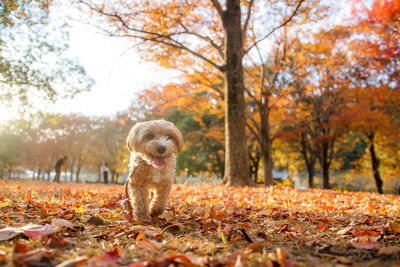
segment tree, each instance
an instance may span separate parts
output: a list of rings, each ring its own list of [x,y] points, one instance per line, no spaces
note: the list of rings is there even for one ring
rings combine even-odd
[[[178,68],[191,68],[193,72],[198,68],[214,68],[224,75],[225,127],[225,182],[229,185],[245,185],[252,184],[250,177],[245,128],[245,111],[244,88],[243,57],[260,42],[265,39],[278,29],[292,20],[303,1],[291,1],[288,5],[292,12],[291,16],[285,18],[267,34],[263,30],[259,36],[249,36],[249,30],[252,26],[252,21],[256,19],[255,12],[262,12],[263,8],[255,5],[255,1],[226,0],[224,5],[217,0],[206,1],[159,1],[143,2],[121,0],[112,4],[97,4],[81,0],[79,1],[99,15],[102,20],[97,24],[106,22],[109,26],[106,32],[113,36],[122,36],[141,41],[138,46],[147,50],[146,58],[158,62],[163,66]],[[244,7],[246,12],[241,13]]]
[[[328,31],[322,31],[314,35],[309,43],[303,43],[298,39],[293,39],[289,58],[287,62],[288,70],[288,84],[291,88],[291,94],[295,103],[292,114],[298,121],[298,126],[305,129],[301,138],[305,141],[305,146],[314,153],[318,160],[321,168],[323,179],[323,188],[330,188],[329,177],[329,170],[332,162],[336,156],[335,143],[345,130],[344,120],[341,115],[346,107],[344,99],[343,92],[347,90],[350,81],[347,75],[351,69],[348,63],[348,59],[345,53],[340,49],[340,42],[347,33],[341,26]]]
[[[0,134],[0,178],[3,178],[4,173],[5,169],[8,173],[9,180],[12,176],[12,172],[16,166],[20,164],[19,160],[21,156],[23,151],[22,140],[22,136],[9,132],[5,131],[1,131]]]
[[[376,147],[377,137],[382,136],[395,136],[400,125],[398,117],[400,109],[398,104],[400,100],[400,92],[399,88],[400,77],[397,70],[400,63],[400,48],[398,32],[400,28],[397,22],[400,15],[400,1],[376,0],[372,4],[372,8],[367,8],[364,2],[354,1],[353,11],[355,15],[353,31],[355,32],[355,38],[350,44],[353,60],[357,66],[353,75],[355,85],[349,96],[353,104],[351,112],[353,117],[356,118],[351,125],[354,130],[361,135],[363,141],[368,148],[370,156],[372,172],[379,193],[383,193],[383,183],[379,169],[380,165],[380,161]]]
[[[0,102],[6,106],[16,106],[26,111],[28,106],[33,104],[35,98],[50,101],[55,101],[60,98],[72,97],[81,91],[88,90],[93,82],[87,76],[77,60],[66,57],[68,36],[63,25],[56,25],[55,20],[50,23],[49,10],[52,1],[42,0],[27,1],[23,0],[8,0],[0,2]]]

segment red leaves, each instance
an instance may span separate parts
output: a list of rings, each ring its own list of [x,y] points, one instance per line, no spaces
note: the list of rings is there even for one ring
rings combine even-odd
[[[89,259],[89,264],[96,266],[101,266],[112,265],[118,262],[119,261],[121,256],[120,251],[118,248],[115,248],[111,251],[107,251],[102,254],[103,255],[93,257]]]
[[[329,226],[327,225],[320,225],[316,226],[316,229],[323,230],[325,230],[329,228]]]

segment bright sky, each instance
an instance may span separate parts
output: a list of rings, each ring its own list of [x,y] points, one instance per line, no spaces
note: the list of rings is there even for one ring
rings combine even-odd
[[[72,113],[81,113],[88,116],[92,116],[111,115],[128,107],[138,92],[153,85],[166,82],[173,76],[172,73],[162,70],[155,65],[141,61],[138,53],[133,49],[128,49],[134,44],[130,41],[125,39],[109,37],[101,33],[93,27],[77,22],[72,25],[70,30],[69,57],[77,57],[85,69],[88,75],[94,79],[95,83],[90,92],[86,92],[79,94],[73,99],[59,101],[55,105],[47,104],[44,108],[42,103],[36,105],[49,112]],[[0,121],[8,120],[16,116],[16,111],[7,109],[0,104]]]
[[[95,79],[96,83],[90,92],[82,93],[71,100],[60,101],[55,110],[61,112],[81,112],[86,115],[108,115],[127,108],[134,97],[135,94],[148,87],[155,84],[160,77],[165,75],[153,65],[141,61],[137,52],[133,49],[129,49],[133,44],[124,39],[112,38],[96,32],[96,30],[89,26],[81,25],[73,28],[70,33],[70,50],[71,56],[77,56],[89,75]]]

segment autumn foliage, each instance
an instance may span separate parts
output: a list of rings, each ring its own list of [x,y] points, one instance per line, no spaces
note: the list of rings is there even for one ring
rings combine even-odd
[[[219,185],[176,185],[173,189],[166,212],[147,225],[133,221],[122,208],[123,203],[122,186],[93,184],[62,184],[20,181],[1,181],[0,194],[0,262],[19,265],[33,265],[48,266],[62,263],[66,266],[94,265],[165,266],[171,264],[179,266],[314,266],[328,263],[345,264],[383,264],[390,267],[400,263],[399,235],[400,231],[400,197],[391,195],[330,191],[313,189],[302,190],[280,187],[227,187]]]

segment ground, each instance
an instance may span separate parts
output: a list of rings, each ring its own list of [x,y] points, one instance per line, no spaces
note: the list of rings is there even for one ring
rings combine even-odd
[[[136,223],[123,209],[123,187],[119,185],[87,184],[61,184],[31,181],[20,181],[0,180],[0,265],[35,266],[106,266],[309,266],[400,266],[400,197],[396,195],[381,195],[374,193],[347,192],[323,190],[300,190],[284,187],[226,187],[222,185],[177,185],[173,188],[166,213],[147,224]]]

